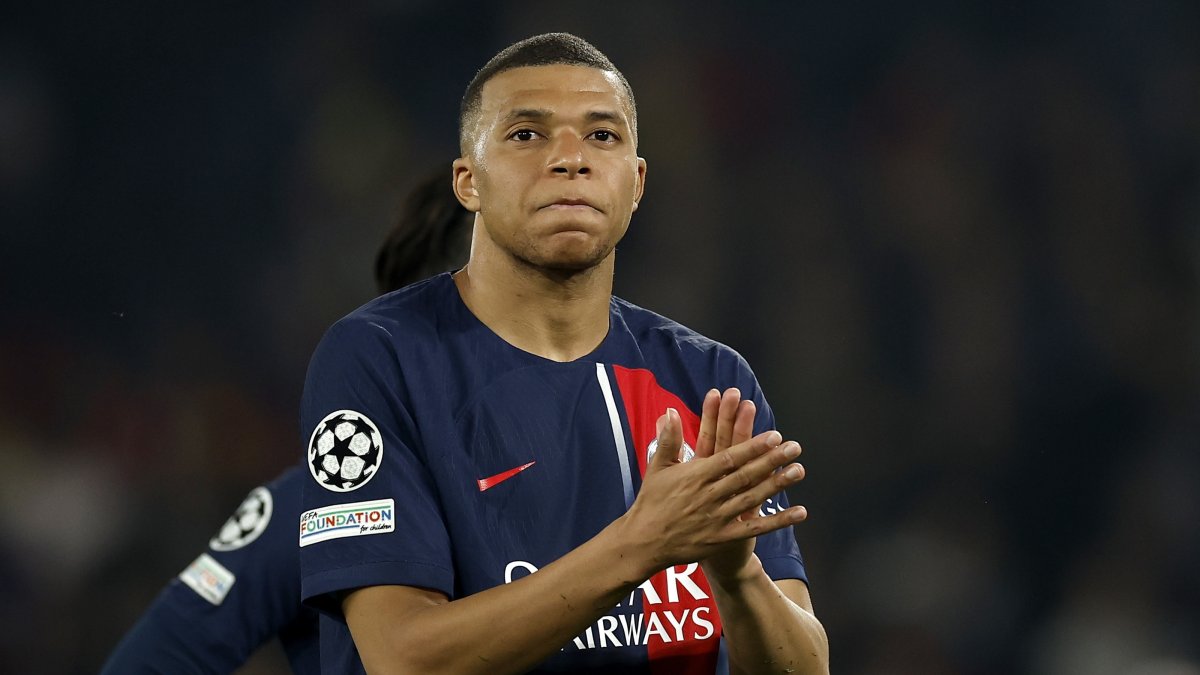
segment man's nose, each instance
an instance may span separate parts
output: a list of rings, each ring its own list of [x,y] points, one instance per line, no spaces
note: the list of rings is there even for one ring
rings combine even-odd
[[[590,167],[584,142],[573,133],[562,133],[557,135],[552,139],[548,161],[548,166],[552,172],[573,177],[577,175],[590,173]]]

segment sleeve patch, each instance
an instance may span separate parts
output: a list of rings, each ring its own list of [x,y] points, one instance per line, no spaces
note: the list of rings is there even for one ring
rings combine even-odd
[[[299,545],[302,547],[325,540],[387,533],[395,530],[394,515],[394,499],[379,500],[332,505],[305,512],[300,516],[299,531]]]
[[[195,591],[200,596],[215,606],[219,606],[223,601],[234,584],[236,579],[234,574],[206,553],[202,553],[179,575],[179,579]]]
[[[232,551],[243,547],[256,540],[266,528],[270,521],[273,510],[273,500],[270,491],[263,486],[254,489],[222,527],[218,534],[210,540],[209,545],[214,551]]]
[[[349,492],[362,487],[377,473],[383,457],[383,440],[377,426],[363,414],[349,410],[340,410],[327,415],[315,428],[310,439],[307,456],[310,473],[319,485],[329,490],[337,492]]]

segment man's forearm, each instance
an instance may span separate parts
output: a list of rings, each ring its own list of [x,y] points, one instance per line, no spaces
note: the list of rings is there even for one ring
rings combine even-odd
[[[736,541],[744,541],[795,524],[804,515],[791,509],[743,522],[737,516],[783,487],[776,470],[794,457],[798,448],[782,443],[778,432],[766,432],[714,456],[683,463],[676,459],[682,436],[678,415],[646,472],[642,487],[631,509],[581,546],[526,578],[451,601],[438,592],[404,586],[372,586],[353,592],[342,602],[345,615],[364,664],[371,673],[522,673],[545,659],[607,612],[653,573],[684,561],[705,559]],[[756,598],[749,608],[771,607]]]
[[[653,572],[635,547],[624,546],[618,521],[572,552],[525,578],[450,602],[404,609],[382,622],[358,618],[388,612],[386,596],[376,596],[375,607],[352,607],[357,600],[351,595],[346,604],[347,617],[369,673],[415,672],[469,674],[523,673],[549,657],[612,608]],[[373,593],[378,589],[365,589],[359,593]]]
[[[738,675],[756,675],[760,673],[791,673],[809,675],[825,675],[829,672],[827,639],[824,629],[813,613],[802,582],[794,580],[798,593],[803,595],[803,606],[792,599],[767,575],[757,557],[752,558],[738,579],[710,579],[727,641],[731,673]]]

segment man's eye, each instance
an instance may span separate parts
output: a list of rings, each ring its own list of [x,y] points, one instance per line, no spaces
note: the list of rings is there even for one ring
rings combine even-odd
[[[613,132],[606,130],[597,130],[591,135],[597,140],[605,143],[615,141],[617,138]]]
[[[534,139],[535,135],[534,131],[528,130],[518,130],[512,134],[512,138],[519,141],[529,141]]]

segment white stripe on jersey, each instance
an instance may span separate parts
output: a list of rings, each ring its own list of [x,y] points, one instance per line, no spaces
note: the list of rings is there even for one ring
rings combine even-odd
[[[621,473],[626,509],[631,508],[634,498],[633,487],[627,448],[619,414],[616,406],[608,376],[604,364],[596,363],[596,369],[597,377],[605,399],[614,437]]]

